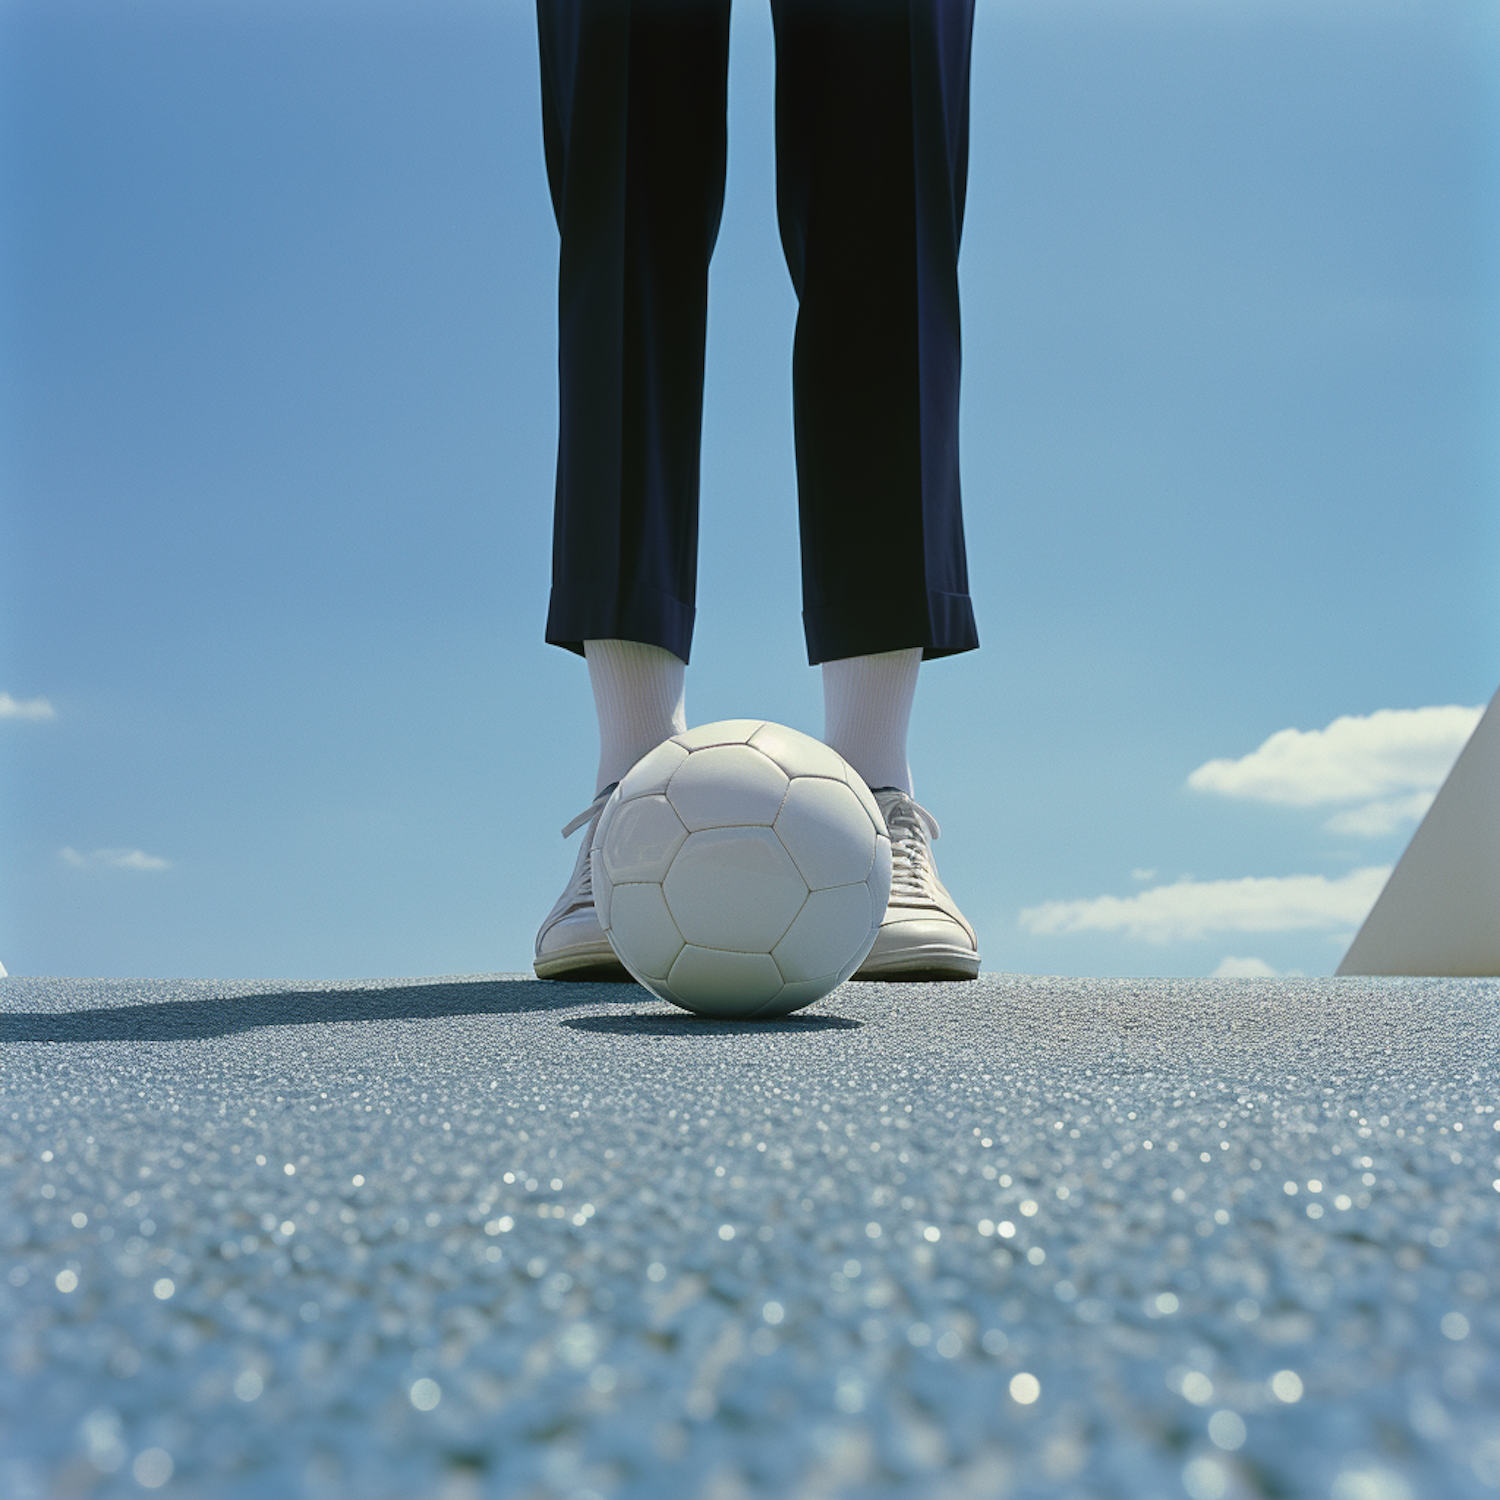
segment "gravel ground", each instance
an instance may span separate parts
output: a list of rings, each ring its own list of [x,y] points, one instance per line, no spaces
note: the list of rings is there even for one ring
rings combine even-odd
[[[0,1496],[63,1496],[554,1497],[577,1500],[830,1496],[1324,1497],[1328,1500],[1493,1500],[1500,1492],[1500,983],[1492,981],[1087,981],[988,976],[971,985],[848,985],[802,1016],[769,1025],[712,1025],[675,1013],[632,986],[571,985],[502,977],[333,984],[0,980],[5,1127],[0,1172]]]

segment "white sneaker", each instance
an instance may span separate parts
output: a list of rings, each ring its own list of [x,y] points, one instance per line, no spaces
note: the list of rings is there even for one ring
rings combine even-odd
[[[888,787],[873,790],[885,819],[892,844],[892,883],[887,909],[871,952],[853,978],[866,979],[976,979],[980,961],[975,933],[938,877],[930,845],[940,832],[934,817],[900,789]]]
[[[565,838],[587,824],[572,878],[538,931],[535,945],[534,970],[540,979],[571,977],[577,979],[628,980],[630,976],[616,956],[598,920],[592,894],[590,854],[598,822],[615,784],[611,784],[598,794],[586,810],[562,829]]]

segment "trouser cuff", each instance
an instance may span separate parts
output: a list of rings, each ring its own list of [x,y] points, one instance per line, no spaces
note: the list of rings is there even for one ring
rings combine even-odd
[[[803,609],[803,619],[810,664],[921,646],[925,660],[976,649],[979,643],[969,595],[932,591],[906,609],[895,607],[874,588],[856,597]]]
[[[634,585],[624,590],[613,582],[554,585],[551,591],[545,640],[582,656],[584,640],[619,639],[662,647],[686,663],[689,659],[695,614],[694,607],[667,593],[647,586]]]

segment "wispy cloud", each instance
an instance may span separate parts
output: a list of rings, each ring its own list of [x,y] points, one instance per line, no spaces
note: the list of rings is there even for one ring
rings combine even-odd
[[[1371,837],[1386,835],[1422,816],[1478,722],[1483,708],[1448,705],[1406,710],[1379,710],[1367,716],[1342,716],[1322,730],[1282,729],[1244,757],[1212,759],[1192,772],[1186,782],[1193,790],[1299,808],[1342,803],[1359,804],[1333,815],[1324,826],[1333,833]]]
[[[41,720],[56,718],[56,712],[52,704],[45,698],[17,699],[5,692],[0,692],[0,719]]]
[[[162,857],[149,854],[139,849],[97,849],[85,854],[70,847],[63,847],[57,856],[61,862],[74,868],[85,869],[114,868],[146,873],[163,871],[172,868],[171,862]]]
[[[1211,978],[1247,978],[1302,977],[1302,971],[1296,970],[1280,971],[1258,957],[1242,957],[1226,956],[1211,973]]]
[[[1324,826],[1329,832],[1365,837],[1381,837],[1395,832],[1407,824],[1419,821],[1431,805],[1436,795],[1434,791],[1423,791],[1402,798],[1378,800],[1336,813],[1325,822]]]
[[[1390,866],[1360,868],[1334,880],[1317,874],[1204,881],[1186,879],[1126,897],[1106,896],[1083,900],[1047,902],[1022,910],[1019,921],[1033,935],[1061,935],[1090,932],[1121,933],[1157,944],[1196,939],[1218,932],[1276,932],[1357,927],[1371,908],[1390,872]]]

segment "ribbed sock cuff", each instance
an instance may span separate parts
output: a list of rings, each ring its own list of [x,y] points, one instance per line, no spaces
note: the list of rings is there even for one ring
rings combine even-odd
[[[825,742],[849,762],[870,787],[894,786],[911,795],[913,786],[907,756],[907,734],[923,651],[919,646],[906,649],[841,659],[822,663],[825,710]]]
[[[630,640],[584,640],[583,644],[599,721],[600,753],[596,793],[621,778],[638,759],[665,740],[685,731],[685,662],[661,647]]]

